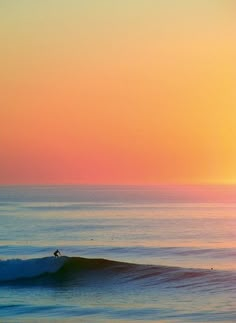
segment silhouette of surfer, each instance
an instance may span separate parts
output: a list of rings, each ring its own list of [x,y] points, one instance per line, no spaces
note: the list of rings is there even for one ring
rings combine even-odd
[[[61,257],[61,254],[59,250],[57,249],[54,253],[55,258],[56,257],[59,257],[59,254]]]

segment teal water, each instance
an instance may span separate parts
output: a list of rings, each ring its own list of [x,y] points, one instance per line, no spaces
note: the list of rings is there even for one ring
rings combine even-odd
[[[0,322],[48,322],[129,322],[146,321],[161,322],[236,322],[236,204],[234,189],[216,188],[184,188],[113,186],[50,186],[12,187],[0,187]],[[57,259],[53,257],[53,252],[58,248],[63,256]]]

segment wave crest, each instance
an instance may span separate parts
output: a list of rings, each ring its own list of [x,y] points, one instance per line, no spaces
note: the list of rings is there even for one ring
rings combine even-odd
[[[0,260],[0,281],[7,281],[20,279],[25,278],[31,278],[43,275],[44,274],[56,272],[66,263],[67,257],[49,257],[30,259],[25,260],[19,259]]]
[[[139,286],[164,286],[173,287],[209,289],[221,288],[226,289],[235,290],[236,276],[235,272],[205,269],[199,269],[176,267],[138,264],[121,262],[104,259],[96,259],[77,257],[71,257],[63,256],[58,258],[50,257],[24,260],[18,259],[5,260],[0,261],[0,284],[9,284],[10,282],[24,285],[27,284],[50,286],[55,286],[63,284],[75,286],[81,286],[81,283],[87,285],[102,283],[103,288],[105,283],[126,284],[139,284]]]

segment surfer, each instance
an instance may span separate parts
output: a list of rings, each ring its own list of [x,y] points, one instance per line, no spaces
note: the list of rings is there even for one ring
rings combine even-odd
[[[58,249],[54,252],[54,256],[57,257],[60,255],[61,257],[61,254],[59,250]]]

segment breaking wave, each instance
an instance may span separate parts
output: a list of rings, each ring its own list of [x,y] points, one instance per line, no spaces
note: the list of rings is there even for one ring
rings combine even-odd
[[[144,286],[163,286],[179,288],[196,288],[225,289],[236,290],[236,273],[229,271],[223,271],[211,269],[207,270],[203,269],[186,268],[166,266],[146,265],[128,263],[115,261],[104,259],[93,259],[78,257],[69,257],[63,256],[58,258],[52,257],[48,257],[24,260],[20,259],[0,260],[0,284],[19,283],[28,285],[44,281],[42,285],[64,283],[69,281],[74,283],[81,280],[89,284],[102,282],[103,285],[110,282],[130,284],[132,283]]]
[[[4,281],[8,281],[15,280],[23,278],[31,278],[39,276],[48,273],[55,273],[63,266],[67,259],[67,257],[62,257],[58,258],[52,257],[47,257],[43,258],[30,259],[26,260],[18,259],[0,260],[0,282]]]

